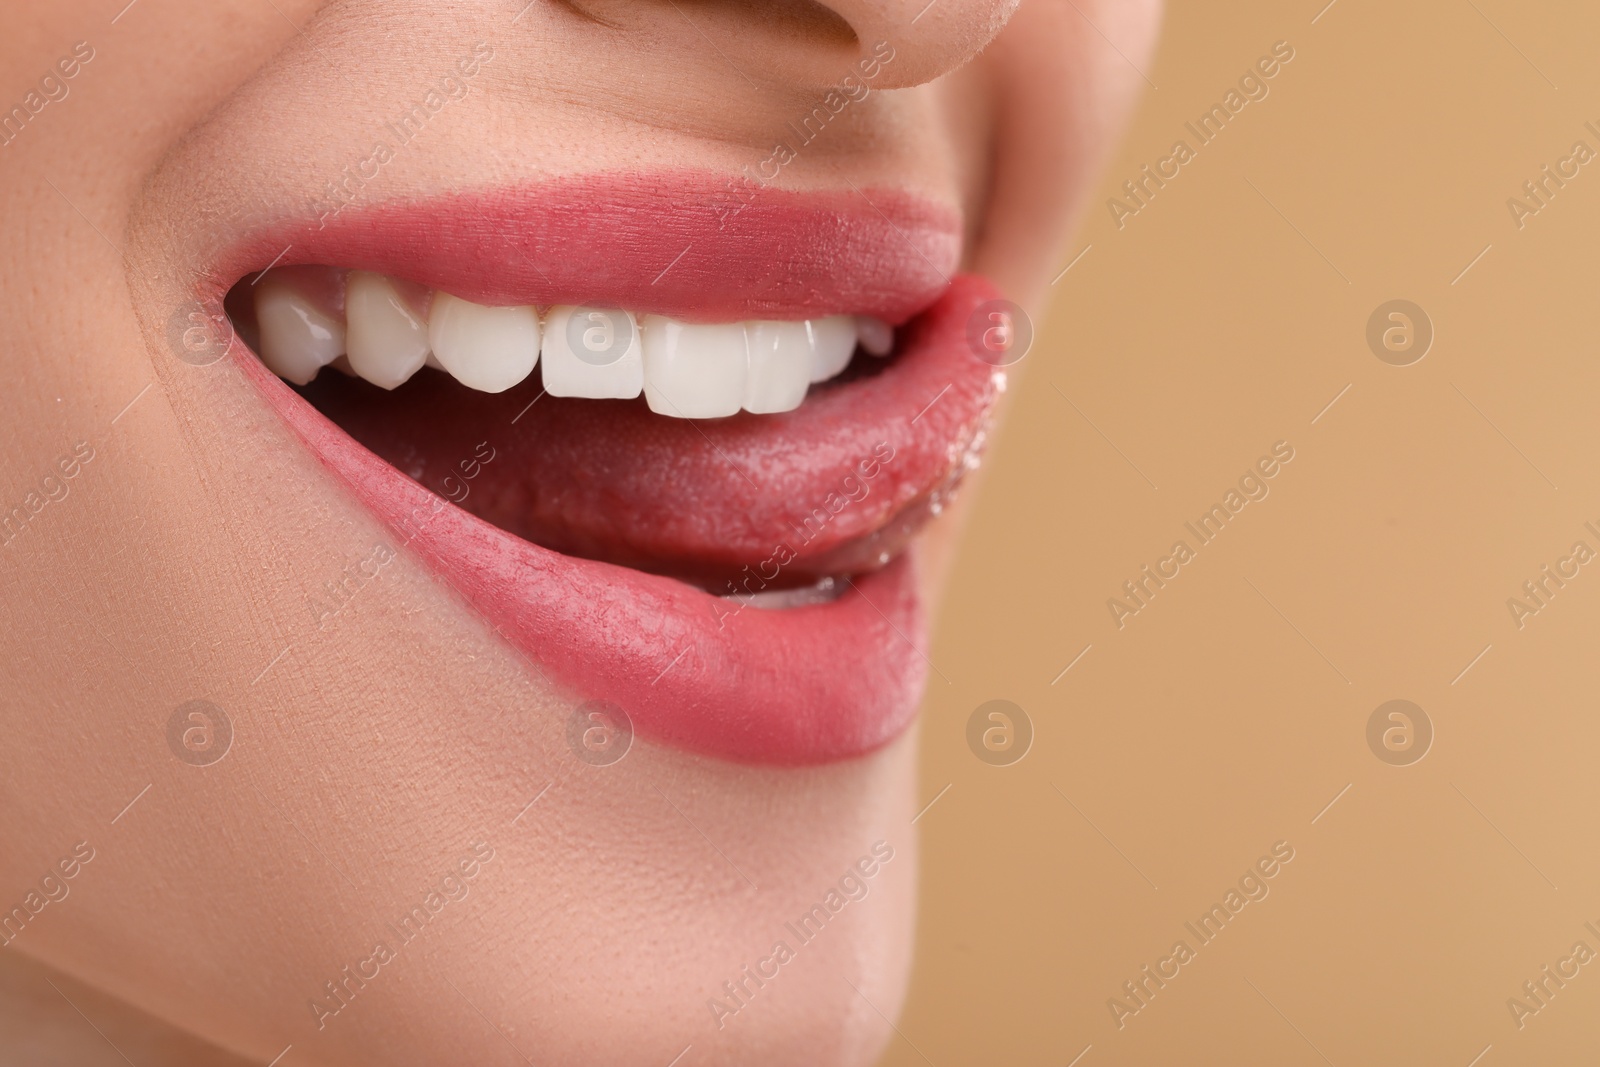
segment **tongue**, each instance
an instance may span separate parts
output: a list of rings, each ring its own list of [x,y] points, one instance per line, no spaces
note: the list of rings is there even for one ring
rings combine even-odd
[[[722,594],[803,585],[825,575],[864,572],[885,564],[939,507],[981,449],[986,415],[1001,389],[1001,376],[968,348],[967,326],[978,305],[999,296],[987,281],[963,275],[932,307],[902,328],[899,354],[878,374],[818,387],[793,412],[698,422],[653,414],[641,401],[605,401],[543,397],[538,374],[503,394],[473,392],[440,373],[424,372],[392,393],[326,370],[302,394],[346,432],[401,471],[490,523],[546,548],[690,580]]]

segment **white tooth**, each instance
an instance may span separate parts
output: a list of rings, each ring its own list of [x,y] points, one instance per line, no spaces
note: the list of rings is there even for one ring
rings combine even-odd
[[[806,396],[810,380],[811,341],[804,322],[756,321],[745,324],[748,348],[748,373],[743,402],[744,410],[754,413],[776,413],[798,408]]]
[[[642,323],[644,394],[652,412],[682,418],[715,418],[737,414],[744,398],[748,359],[743,323],[709,325],[684,323],[662,316],[646,315]]]
[[[639,396],[644,387],[643,343],[637,319],[627,311],[586,307],[560,306],[552,307],[545,325],[542,358],[543,385],[551,396],[603,399],[630,399]]]
[[[422,367],[429,352],[427,324],[406,303],[390,280],[381,274],[353,270],[348,277],[346,297],[347,351],[350,364],[360,377],[385,389],[395,389]]]
[[[892,351],[894,340],[893,328],[883,320],[867,316],[856,316],[856,324],[858,336],[862,348],[871,355],[881,357],[889,355]]]
[[[734,600],[748,607],[767,610],[785,610],[833,602],[839,599],[845,591],[845,585],[832,577],[825,577],[810,586],[792,589],[772,590],[763,590],[740,597],[724,597],[723,600]]]
[[[282,278],[269,274],[257,283],[254,301],[260,332],[260,355],[264,364],[278,376],[296,384],[305,385],[315,378],[318,371],[345,351],[345,326],[337,319],[325,314]]]
[[[449,374],[471,389],[489,393],[500,393],[520,383],[531,373],[540,355],[540,325],[537,310],[531,306],[489,307],[470,302],[439,291],[434,296],[429,313],[428,339],[436,359]]]
[[[850,361],[857,339],[856,323],[853,316],[831,316],[807,321],[806,325],[810,332],[812,346],[810,368],[810,382],[815,383],[832,378],[844,370]]]

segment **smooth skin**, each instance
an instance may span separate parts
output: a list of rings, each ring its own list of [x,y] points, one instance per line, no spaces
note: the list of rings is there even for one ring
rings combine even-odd
[[[774,135],[879,39],[897,51],[872,94],[808,147],[780,181],[795,188],[899,185],[960,209],[968,223],[966,261],[1037,314],[1075,218],[1135,97],[1157,27],[1157,0],[836,0],[828,5],[722,0],[545,0],[443,4],[366,0],[146,0],[50,6],[11,0],[0,39],[0,106],[18,102],[83,41],[94,54],[0,153],[0,358],[8,382],[0,425],[0,502],[23,502],[81,441],[94,453],[0,553],[0,659],[6,666],[0,714],[0,909],[21,904],[81,841],[95,854],[0,952],[0,1059],[82,1064],[254,1064],[315,1065],[667,1063],[689,1045],[693,1064],[870,1064],[890,1037],[911,961],[916,881],[916,730],[867,758],[805,771],[736,766],[639,743],[619,764],[596,768],[574,759],[565,735],[570,703],[403,549],[333,622],[319,629],[306,599],[392,539],[284,428],[228,363],[196,368],[174,358],[165,331],[205,256],[235,235],[240,213],[294,214],[477,41],[495,48],[466,99],[453,104],[370,185],[372,200],[595,171],[697,167],[732,173],[767,156]],[[894,851],[855,900],[720,1027],[706,1006],[880,840]],[[371,954],[385,927],[454,873],[480,840],[490,850],[467,888],[322,1024],[310,1001]],[[166,734],[173,708],[195,698],[226,709],[235,733],[227,758],[203,768],[174,759]],[[931,601],[953,522],[932,530],[922,560]]]

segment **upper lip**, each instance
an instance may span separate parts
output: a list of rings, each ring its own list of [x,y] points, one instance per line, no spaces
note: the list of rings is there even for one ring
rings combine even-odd
[[[641,735],[716,755],[762,762],[809,763],[859,755],[894,737],[913,718],[924,674],[921,613],[912,574],[903,560],[865,578],[859,572],[885,562],[973,461],[1002,378],[966,350],[965,321],[977,304],[998,295],[981,279],[949,278],[959,258],[959,220],[948,209],[898,190],[849,188],[816,192],[741,187],[720,175],[678,174],[568,177],[525,187],[350,209],[334,218],[268,225],[231,247],[214,268],[207,298],[218,302],[228,282],[270,263],[320,263],[389,273],[481,303],[588,304],[712,321],[857,313],[904,324],[901,357],[887,373],[815,398],[788,415],[676,425],[654,448],[630,450],[601,430],[592,438],[591,465],[572,484],[615,475],[599,523],[627,528],[619,541],[690,542],[698,557],[762,579],[797,556],[824,572],[857,574],[844,596],[830,604],[778,612],[748,611],[668,578],[542,549],[445,502],[356,443],[237,347],[235,352],[268,399],[327,465],[536,665],[578,698],[604,698],[628,711]],[[503,411],[472,420],[464,432],[515,461],[528,398],[507,393]],[[840,501],[838,488],[882,447],[896,458],[861,498]],[[795,519],[816,512],[834,526],[814,544],[795,545]],[[594,493],[562,497],[556,509],[591,507]],[[565,424],[564,454],[577,449]]]
[[[321,263],[394,275],[485,305],[570,304],[647,311],[689,320],[796,319],[839,313],[869,315],[897,324],[930,305],[958,267],[961,243],[960,217],[949,206],[893,188],[868,187],[799,192],[701,172],[656,172],[646,175],[574,175],[513,188],[462,192],[444,197],[270,221],[230,248],[210,272],[218,297],[237,277],[266,266]]]

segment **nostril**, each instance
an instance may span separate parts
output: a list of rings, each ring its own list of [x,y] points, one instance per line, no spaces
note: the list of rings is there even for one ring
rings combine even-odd
[[[828,45],[846,45],[855,43],[857,36],[849,22],[832,8],[815,0],[670,0],[688,9],[721,6],[741,10],[751,19],[766,22],[782,35],[798,41],[805,40]]]
[[[856,35],[849,22],[831,7],[816,0],[667,0],[661,5],[669,16],[687,18],[693,25],[724,28],[736,23],[759,27],[776,38],[789,40],[790,45],[809,42],[831,45],[854,43]],[[614,28],[625,28],[634,21],[638,6],[630,0],[554,0],[561,6],[589,20]]]
[[[882,44],[895,58],[892,66],[886,66],[883,76],[875,84],[875,88],[902,88],[926,83],[958,69],[979,54],[1002,30],[1022,0],[829,0],[831,8],[852,27],[864,53]]]
[[[832,84],[857,59],[862,47],[850,14],[841,7],[812,0],[548,0],[551,6],[619,33],[645,32],[655,39],[687,49],[690,56],[709,51],[734,68],[750,84],[815,87]]]

